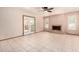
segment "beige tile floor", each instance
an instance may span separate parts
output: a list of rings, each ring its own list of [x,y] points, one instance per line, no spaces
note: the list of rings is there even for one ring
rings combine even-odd
[[[1,41],[0,42],[0,52],[26,52],[24,51],[29,52],[75,52],[79,51],[79,36],[72,35],[58,34],[46,32],[39,32],[41,33],[30,34],[32,35],[27,35],[25,36],[12,39]]]

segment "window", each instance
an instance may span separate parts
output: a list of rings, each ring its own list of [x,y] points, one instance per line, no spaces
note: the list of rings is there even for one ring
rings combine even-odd
[[[77,26],[76,28],[77,22],[77,18],[74,14],[74,16],[68,16],[68,30],[76,30]]]
[[[45,29],[49,29],[49,18],[47,16],[45,19],[45,24],[44,22],[45,26],[44,25]]]

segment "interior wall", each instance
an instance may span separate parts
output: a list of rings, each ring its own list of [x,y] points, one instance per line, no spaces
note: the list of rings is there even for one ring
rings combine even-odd
[[[9,7],[0,7],[0,40],[4,39],[18,36],[22,35],[23,31],[23,28],[22,25],[23,27],[22,22],[22,15],[34,16],[36,19],[36,26],[37,24],[36,29],[37,33],[38,32],[43,30],[43,27],[39,25],[42,24],[43,24],[43,21],[42,23],[43,19],[42,17],[39,17],[33,14],[29,13],[28,12],[16,7],[11,7],[13,8]],[[41,19],[42,21],[40,21]],[[39,26],[39,27],[38,28],[38,26]],[[40,30],[40,28],[41,28],[41,29]]]
[[[72,13],[67,13],[63,14],[55,15],[49,17],[50,19],[50,31],[54,31],[52,29],[52,25],[61,25],[62,26],[61,31],[61,33],[66,33],[75,34],[79,34],[79,12],[70,12]],[[67,29],[68,21],[68,16],[70,16],[71,15],[76,15],[77,17],[77,30],[69,30]]]
[[[55,16],[51,16],[50,19],[50,29],[52,32],[52,25],[58,25],[62,26],[61,29],[62,29],[61,32],[62,32],[66,31],[64,30],[65,22],[64,24],[65,20],[62,19],[64,19],[64,15],[53,15]]]
[[[44,30],[44,24],[43,21],[44,23],[43,16],[37,16],[36,19],[36,32],[40,32]]]

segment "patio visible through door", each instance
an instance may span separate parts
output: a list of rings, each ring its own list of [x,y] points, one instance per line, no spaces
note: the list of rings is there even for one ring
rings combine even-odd
[[[23,27],[23,33],[24,35],[34,33],[35,31],[35,18],[30,16],[23,16],[23,21],[24,19],[23,24],[24,22]]]

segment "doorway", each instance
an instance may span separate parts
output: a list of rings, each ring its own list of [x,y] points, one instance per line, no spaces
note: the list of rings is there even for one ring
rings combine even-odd
[[[36,29],[35,26],[36,28],[35,24],[36,26],[35,17],[23,15],[23,35],[34,33],[35,33]]]

